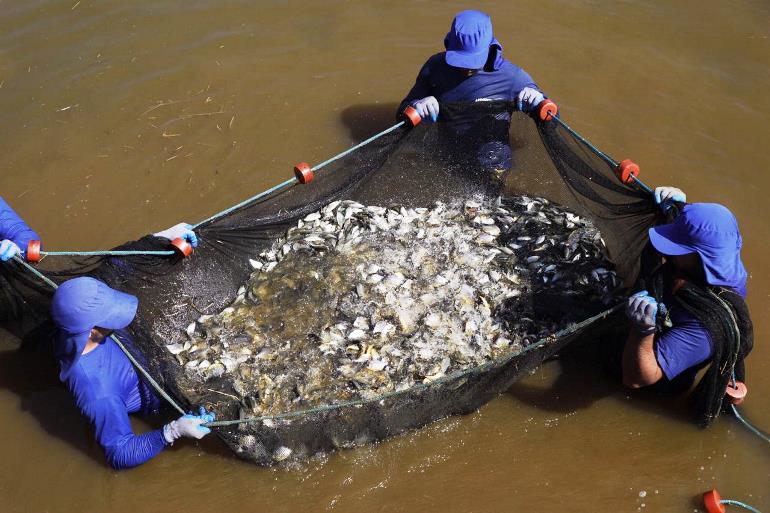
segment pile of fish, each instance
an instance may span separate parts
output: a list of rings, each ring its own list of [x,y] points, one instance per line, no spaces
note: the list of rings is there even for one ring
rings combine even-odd
[[[218,390],[241,401],[242,416],[269,415],[360,398],[366,399],[436,380],[445,375],[491,361],[561,329],[569,322],[562,314],[537,315],[537,296],[544,293],[546,306],[559,297],[575,296],[584,305],[603,305],[611,301],[619,282],[606,259],[606,252],[599,232],[588,220],[542,198],[519,196],[493,199],[475,198],[449,205],[438,203],[429,208],[367,206],[351,201],[336,201],[298,221],[284,236],[250,262],[254,271],[232,304],[216,315],[205,315],[187,328],[188,340],[167,346],[193,383]]]

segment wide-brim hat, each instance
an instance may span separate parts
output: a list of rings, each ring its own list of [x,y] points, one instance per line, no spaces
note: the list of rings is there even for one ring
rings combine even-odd
[[[501,48],[499,42],[494,38],[491,19],[488,15],[482,12],[473,10],[467,10],[459,13],[454,19],[451,27],[445,38],[445,60],[450,66],[467,69],[482,69],[488,60],[490,46],[495,45]]]
[[[64,380],[78,360],[87,342],[92,329],[98,327],[115,330],[124,328],[130,324],[136,315],[138,300],[135,296],[115,290],[99,280],[88,277],[80,277],[68,281],[59,286],[54,295],[51,308],[52,318],[59,331],[56,349],[56,355],[61,367],[60,379]]]
[[[742,239],[736,219],[729,209],[719,204],[696,203],[686,205],[674,222],[654,227],[649,230],[650,241],[656,250],[664,255],[677,256],[696,253],[700,256],[707,283],[717,286],[726,286],[739,289],[745,286],[747,274],[740,257]]]

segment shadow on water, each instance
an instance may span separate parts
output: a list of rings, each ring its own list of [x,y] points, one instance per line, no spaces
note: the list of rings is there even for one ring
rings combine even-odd
[[[67,443],[78,451],[88,455],[94,461],[102,465],[106,465],[100,449],[93,439],[91,431],[74,404],[68,391],[58,379],[59,369],[52,352],[51,325],[43,325],[26,336],[18,347],[7,347],[0,351],[0,388],[10,391],[19,397],[21,410],[32,415],[46,433]]]
[[[359,142],[391,126],[396,123],[396,114],[398,103],[388,103],[362,104],[349,106],[342,111],[340,116],[343,123],[355,141]]]
[[[0,388],[11,392],[20,398],[20,410],[33,416],[40,426],[49,436],[62,440],[78,452],[85,454],[94,462],[103,467],[109,468],[101,448],[95,440],[93,430],[75,405],[71,395],[64,385],[58,380],[59,368],[53,355],[52,326],[45,323],[26,336],[18,347],[12,347],[8,344],[0,350]],[[225,458],[237,459],[214,435],[198,442],[199,447],[209,453]],[[143,426],[136,432],[143,432],[146,428],[157,429],[177,415],[169,408],[158,415],[140,418],[148,427]],[[183,444],[166,450],[184,450]]]

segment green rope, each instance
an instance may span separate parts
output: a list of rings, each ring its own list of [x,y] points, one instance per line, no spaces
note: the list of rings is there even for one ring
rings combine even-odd
[[[156,391],[175,409],[180,413],[184,415],[186,413],[160,385],[152,377],[147,370],[145,370],[122,343],[115,334],[111,334],[110,337],[118,346],[123,352],[134,366],[145,378]]]
[[[139,250],[97,250],[95,251],[41,251],[40,253],[42,257],[55,256],[171,256],[177,253],[173,250],[149,250],[145,251]]]
[[[761,513],[759,510],[747,504],[740,501],[728,499],[724,499],[720,500],[721,505],[722,504],[737,506],[752,512],[755,513]]]
[[[20,264],[47,284],[55,290],[58,288],[58,285],[50,279],[17,255],[13,257],[16,262]]]

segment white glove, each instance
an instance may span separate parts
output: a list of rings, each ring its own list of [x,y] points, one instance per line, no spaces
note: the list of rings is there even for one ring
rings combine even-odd
[[[182,238],[191,244],[194,248],[198,246],[198,239],[190,224],[186,223],[180,223],[166,230],[153,234],[157,237],[165,238],[169,240],[173,240],[177,238]]]
[[[20,248],[12,241],[8,239],[4,239],[0,244],[0,261],[4,262],[10,260],[16,255],[20,253]]]
[[[662,204],[666,202],[686,202],[686,194],[680,189],[675,187],[665,186],[655,188],[655,200],[657,204]]]
[[[163,427],[163,435],[167,443],[172,444],[176,440],[184,436],[189,438],[200,439],[212,431],[208,428],[200,424],[215,421],[215,413],[207,413],[203,407],[200,407],[200,415],[196,416],[191,414],[187,414],[174,421],[171,422]]]
[[[413,103],[414,107],[420,115],[423,120],[429,115],[433,122],[437,121],[439,110],[439,104],[437,100],[434,96],[428,96],[428,97],[418,100]]]
[[[517,106],[519,111],[528,112],[534,108],[542,102],[544,98],[544,95],[536,89],[528,87],[524,87],[519,93],[517,100]]]

